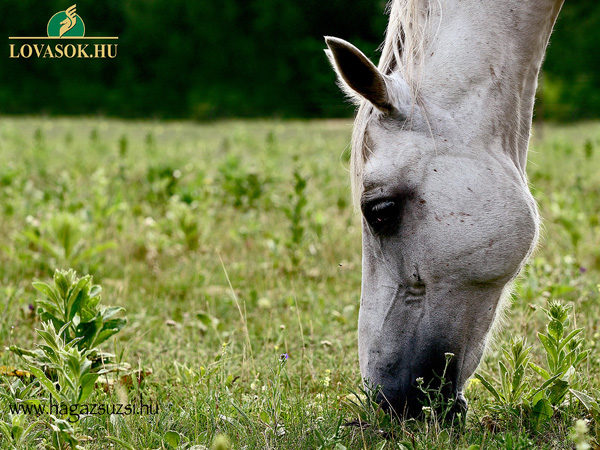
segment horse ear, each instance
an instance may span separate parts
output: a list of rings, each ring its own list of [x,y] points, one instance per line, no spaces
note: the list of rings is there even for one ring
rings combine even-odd
[[[325,51],[338,76],[340,83],[340,87],[352,98],[356,98],[358,94],[370,102],[379,109],[385,112],[389,112],[394,109],[390,102],[387,88],[386,78],[368,58],[357,48],[348,42],[338,38],[332,37],[325,37],[326,44],[330,48]]]

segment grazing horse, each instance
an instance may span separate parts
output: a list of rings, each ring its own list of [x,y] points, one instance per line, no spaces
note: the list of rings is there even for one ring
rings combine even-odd
[[[462,389],[479,364],[492,329],[511,284],[524,265],[537,240],[539,222],[536,204],[529,190],[525,169],[537,80],[548,40],[563,0],[392,0],[389,7],[390,19],[378,68],[360,50],[344,40],[327,36],[328,55],[338,75],[340,87],[359,105],[353,132],[351,172],[355,202],[361,208],[363,237],[362,288],[358,328],[360,371],[368,386],[381,386],[377,400],[401,416],[419,416],[422,407],[416,381],[420,377],[433,387],[446,364],[445,354],[452,353],[445,377],[452,385],[443,392],[459,409],[467,408]]]

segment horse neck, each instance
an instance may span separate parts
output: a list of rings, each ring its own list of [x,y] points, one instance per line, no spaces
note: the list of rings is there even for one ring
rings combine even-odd
[[[507,153],[524,177],[538,75],[552,28],[564,0],[512,0],[492,1],[470,0],[430,0],[428,33],[421,67],[418,71],[420,97],[436,133],[455,139],[466,148],[481,150],[482,146],[491,151],[502,151]]]

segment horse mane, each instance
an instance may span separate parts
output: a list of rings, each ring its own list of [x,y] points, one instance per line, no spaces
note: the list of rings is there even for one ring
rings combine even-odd
[[[390,0],[386,9],[389,19],[385,40],[381,46],[382,52],[378,68],[383,74],[390,75],[396,72],[400,74],[409,87],[412,99],[413,105],[421,105],[419,81],[426,41],[426,32],[429,27],[429,0]],[[381,115],[380,111],[365,99],[360,99],[357,103],[358,108],[354,124],[352,139],[351,166],[351,177],[352,193],[355,207],[359,207],[359,202],[362,191],[362,180],[364,166],[371,152],[366,131],[367,124]]]

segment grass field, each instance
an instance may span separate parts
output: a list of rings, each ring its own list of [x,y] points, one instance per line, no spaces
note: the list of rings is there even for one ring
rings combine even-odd
[[[59,440],[69,435],[86,449],[126,448],[143,449],[195,448],[276,449],[480,449],[575,448],[570,436],[577,418],[587,420],[588,435],[580,428],[579,445],[597,440],[599,412],[580,403],[570,392],[542,418],[521,405],[502,406],[477,379],[465,391],[471,407],[465,425],[446,428],[435,420],[398,423],[373,408],[361,391],[356,342],[361,266],[360,219],[351,206],[347,168],[351,121],[280,122],[274,121],[236,121],[208,124],[114,121],[102,119],[1,119],[0,128],[0,367],[1,421],[11,435],[0,434],[0,448],[59,448]],[[568,374],[568,385],[596,399],[600,381],[600,294],[600,123],[589,123],[572,126],[546,126],[535,130],[527,168],[544,223],[541,241],[530,265],[517,283],[505,324],[479,371],[498,387],[498,362],[511,337],[526,337],[536,364],[545,364],[545,350],[535,334],[545,331],[547,301],[559,299],[573,308],[569,330],[583,326],[581,349],[591,350],[587,359]],[[17,416],[9,414],[8,403],[48,404],[50,392],[31,377],[12,377],[10,371],[30,367],[8,347],[35,349],[43,323],[34,306],[43,296],[31,286],[35,280],[50,283],[55,269],[72,268],[102,286],[102,305],[124,306],[128,324],[102,345],[120,364],[128,363],[135,376],[127,377],[128,370],[100,376],[85,403],[109,404],[145,402],[159,411],[142,415],[94,414],[71,423],[69,414]],[[527,386],[542,386],[543,380],[529,369],[523,374]],[[352,421],[367,422],[370,426],[343,426]],[[29,392],[14,392],[31,384]]]

